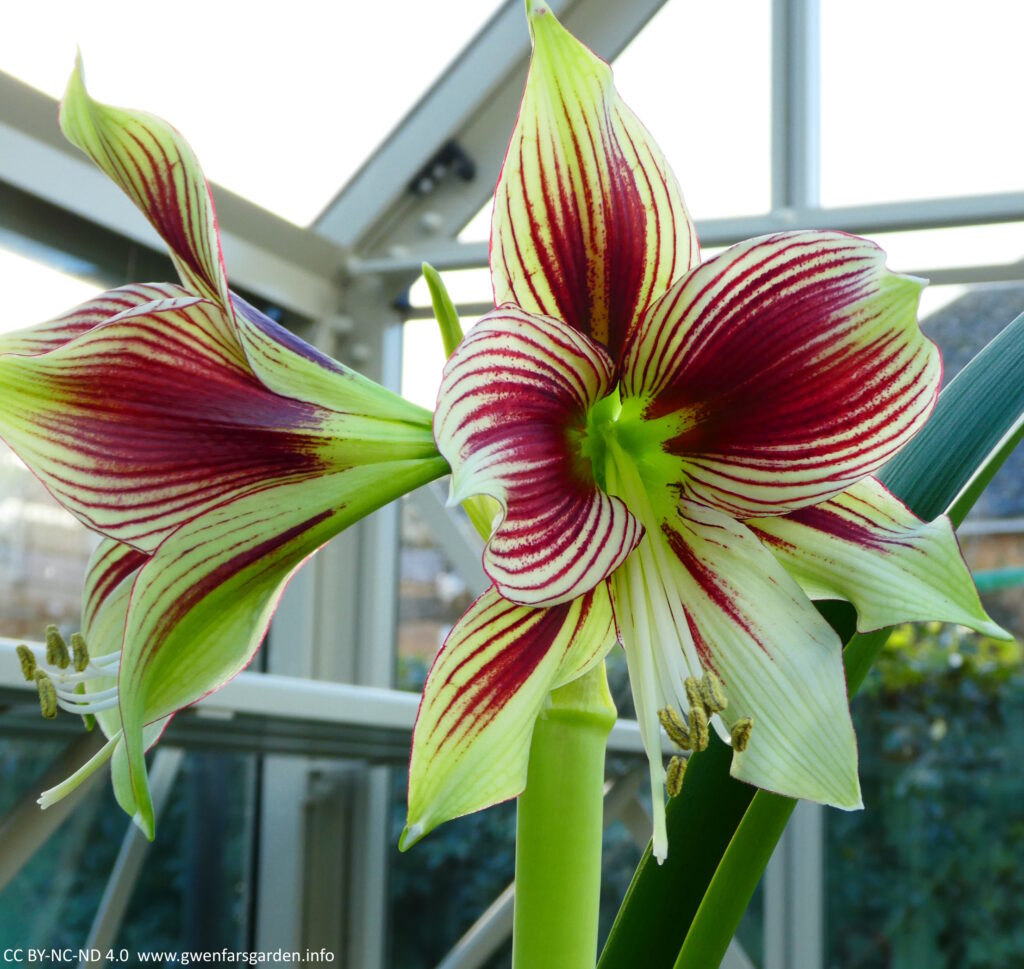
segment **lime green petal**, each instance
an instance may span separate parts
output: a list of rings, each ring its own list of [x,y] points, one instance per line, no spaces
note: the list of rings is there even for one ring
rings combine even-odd
[[[88,565],[83,596],[82,629],[93,667],[105,669],[107,675],[96,675],[84,681],[85,696],[108,690],[117,685],[117,674],[132,587],[141,567],[149,559],[145,554],[111,539],[104,539],[93,552]],[[107,738],[121,734],[121,720],[117,705],[92,713]]]
[[[288,579],[304,560],[332,536],[378,507],[444,473],[447,465],[439,458],[416,461],[395,461],[354,468],[311,480],[291,482],[250,494],[212,510],[180,528],[164,541],[138,575],[132,591],[119,679],[119,700],[134,798],[143,827],[150,822],[152,810],[145,773],[143,726],[172,714],[218,688],[245,667],[257,649]]]
[[[518,795],[525,787],[530,745],[534,724],[551,690],[583,674],[601,660],[616,641],[608,588],[603,583],[592,592],[573,601],[546,609],[515,605],[502,598],[493,587],[476,600],[449,635],[428,676],[414,733],[409,778],[409,819],[399,847],[408,848],[439,824]]]
[[[883,628],[901,622],[936,620],[960,624],[997,638],[1013,638],[986,615],[949,520],[943,516],[928,524],[919,519],[875,478],[866,478],[827,502],[780,517],[753,519],[747,522],[812,599],[840,598],[849,600],[858,611],[858,629],[863,632]]]
[[[225,308],[230,304],[213,204],[207,184],[193,151],[177,131],[164,121],[144,112],[114,108],[92,99],[86,90],[83,67],[80,55],[60,107],[60,126],[66,137],[84,152],[126,193],[167,243],[183,283],[195,293],[218,301]]]

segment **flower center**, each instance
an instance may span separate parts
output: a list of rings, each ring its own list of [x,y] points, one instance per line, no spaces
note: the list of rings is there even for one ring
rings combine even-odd
[[[574,451],[589,469],[598,486],[607,493],[623,499],[635,514],[639,512],[623,484],[623,475],[614,466],[626,461],[649,496],[660,495],[670,482],[679,478],[677,459],[665,452],[664,443],[674,435],[674,422],[665,419],[651,420],[644,418],[645,403],[639,398],[622,399],[617,389],[588,409],[584,427],[573,436]]]

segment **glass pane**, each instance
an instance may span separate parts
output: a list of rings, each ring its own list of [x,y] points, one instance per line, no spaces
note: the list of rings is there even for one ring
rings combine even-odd
[[[401,393],[407,398],[433,411],[435,407],[445,360],[443,345],[437,323],[433,318],[405,322],[403,329],[403,349]],[[476,321],[464,319],[462,323],[464,329]]]
[[[1014,121],[1014,100],[1009,93],[1019,90],[1019,39],[1024,28],[1024,5],[1000,0],[977,0],[964,9],[940,8],[928,0],[862,0],[858,3],[824,0],[821,5],[822,135],[821,195],[824,205],[846,205],[878,201],[1021,190],[1024,182],[1020,159],[1024,146],[1024,129]]]
[[[429,525],[408,501],[402,503],[398,615],[396,688],[420,692],[431,664],[451,628],[475,597],[442,551]]]
[[[136,952],[198,950],[247,949],[253,783],[256,758],[250,755],[196,752],[186,754],[115,943],[115,949],[128,948],[134,962]],[[122,841],[131,824],[116,803],[109,783],[103,780],[0,894],[0,918],[4,947],[83,947]],[[18,797],[30,792],[48,761],[60,753],[61,742],[0,740],[0,811],[6,812]]]
[[[499,6],[499,0],[447,0],[441,17],[433,5],[387,0],[370,4],[330,4],[301,0],[289,4],[286,19],[244,11],[239,5],[180,0],[169,17],[164,6],[113,0],[99,8],[72,0],[59,0],[19,10],[18,29],[0,32],[0,69],[58,98],[73,66],[76,44],[82,48],[93,95],[111,103],[141,108],[165,117],[183,132],[195,149],[210,179],[299,224],[308,225]]]
[[[613,62],[616,85],[622,97],[654,136],[679,181],[692,217],[708,218],[760,213],[770,208],[770,4],[764,0],[736,0],[727,4],[700,4],[669,0]],[[459,234],[460,241],[480,241],[489,237],[491,204],[490,199]]]
[[[9,332],[48,320],[89,299],[100,291],[95,284],[58,271],[45,264],[29,258],[11,249],[0,246],[0,287],[4,294],[4,312],[0,320],[0,332]]]
[[[870,237],[887,252],[887,266],[897,272],[925,272],[936,269],[985,265],[1006,265],[1018,262],[1024,255],[1024,223],[1009,223],[884,233],[876,233]]]
[[[734,0],[730,3],[693,3],[670,0],[613,63],[619,92],[655,137],[677,176],[692,214],[696,219],[766,212],[770,204],[770,4],[764,0]]]

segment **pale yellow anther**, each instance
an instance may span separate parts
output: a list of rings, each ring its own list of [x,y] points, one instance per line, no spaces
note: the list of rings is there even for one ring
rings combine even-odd
[[[46,627],[46,661],[49,666],[65,669],[70,665],[71,660],[67,644],[61,635],[56,625],[51,624]]]
[[[691,735],[693,739],[693,750],[698,751],[704,751],[709,745],[709,733],[708,714],[702,705],[691,707],[689,718]]]
[[[87,646],[84,638],[80,631],[72,634],[70,642],[72,653],[74,669],[78,672],[83,672],[88,667],[89,661],[89,656]]]
[[[731,739],[734,750],[741,752],[747,748],[752,731],[753,725],[753,718],[747,717],[739,720],[734,723],[731,729]]]
[[[57,715],[57,696],[56,689],[52,681],[44,670],[36,670],[34,677],[39,694],[42,716],[47,719],[55,719]]]
[[[683,758],[678,756],[673,756],[669,762],[666,771],[665,787],[669,797],[675,797],[680,793],[682,786],[687,765],[687,761]]]
[[[701,683],[701,694],[705,708],[710,714],[723,712],[727,706],[727,700],[723,691],[721,682],[713,671],[707,670],[704,674]]]
[[[684,681],[684,686],[686,693],[688,702],[691,709],[690,714],[692,719],[692,712],[694,708],[705,709],[704,704],[700,681],[693,677],[687,677]]]
[[[22,673],[26,681],[32,682],[34,678],[37,666],[34,654],[25,644],[17,646],[16,651],[20,664]]]
[[[667,707],[658,711],[659,720],[667,735],[674,744],[681,749],[688,750],[692,749],[692,740],[689,730],[679,713],[673,707]]]

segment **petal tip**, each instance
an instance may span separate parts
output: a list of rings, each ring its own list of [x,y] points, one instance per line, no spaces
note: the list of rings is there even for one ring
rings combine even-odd
[[[148,841],[153,842],[155,839],[155,821],[152,811],[144,812],[141,809],[134,814],[132,819],[134,824],[140,829]]]
[[[1003,641],[1013,641],[1016,637],[1011,633],[990,619],[986,617],[986,621],[980,624],[976,628],[977,632],[990,638]]]
[[[422,822],[417,822],[414,824],[407,824],[400,835],[398,846],[400,852],[404,852],[408,850],[422,839],[427,832]]]

